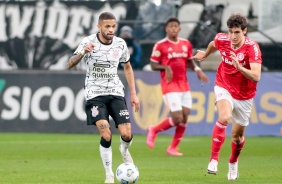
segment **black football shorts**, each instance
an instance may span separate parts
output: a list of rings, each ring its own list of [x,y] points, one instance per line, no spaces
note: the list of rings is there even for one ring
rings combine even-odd
[[[124,97],[111,95],[106,95],[108,96],[99,96],[86,101],[85,107],[85,111],[87,116],[87,124],[90,125],[96,125],[96,121],[103,119],[109,121],[109,116],[111,116],[115,122],[115,126],[118,127],[119,124],[128,123],[130,123],[130,119],[128,110],[125,99]]]

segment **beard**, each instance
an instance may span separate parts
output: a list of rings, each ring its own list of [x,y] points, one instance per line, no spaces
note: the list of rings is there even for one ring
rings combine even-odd
[[[113,39],[113,36],[109,36],[103,32],[101,32],[102,37],[107,40],[109,40],[109,41]]]

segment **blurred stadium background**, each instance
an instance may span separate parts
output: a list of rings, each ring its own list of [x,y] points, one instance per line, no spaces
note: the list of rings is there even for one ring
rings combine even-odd
[[[117,16],[118,24],[117,36],[123,24],[132,26],[135,39],[143,48],[142,69],[135,70],[138,95],[141,100],[141,113],[132,113],[133,130],[134,134],[145,134],[148,126],[156,123],[169,113],[164,107],[160,90],[158,72],[151,72],[147,66],[154,43],[165,36],[164,23],[168,17],[175,16],[181,20],[182,31],[179,36],[189,39],[194,44],[194,50],[205,48],[218,32],[226,32],[226,20],[231,12],[240,12],[248,17],[248,36],[259,43],[263,56],[263,72],[262,79],[259,83],[258,90],[251,118],[251,124],[247,134],[251,136],[269,135],[274,136],[280,136],[282,131],[282,94],[281,90],[282,82],[282,0],[144,0],[86,1],[64,0],[41,0],[37,1],[29,0],[5,0],[0,2],[0,132],[48,132],[71,133],[95,133],[95,129],[86,126],[85,122],[83,89],[85,72],[85,66],[82,62],[73,70],[66,70],[66,62],[83,37],[97,31],[97,20],[100,13],[108,10]],[[213,124],[217,118],[213,103],[213,83],[216,69],[220,59],[219,53],[215,52],[208,60],[201,64],[202,69],[206,70],[212,82],[202,87],[193,72],[188,72],[192,87],[194,104],[192,113],[189,119],[190,125],[186,133],[188,135],[210,135]],[[125,80],[121,71],[120,78]],[[172,134],[169,130],[166,134]]]

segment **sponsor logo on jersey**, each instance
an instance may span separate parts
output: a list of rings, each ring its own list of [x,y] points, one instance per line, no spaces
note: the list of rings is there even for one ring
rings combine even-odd
[[[168,51],[172,51],[173,50],[170,46],[168,49]]]
[[[94,78],[107,79],[111,79],[116,77],[117,75],[118,74],[110,73],[112,74],[108,73],[93,73],[92,76]]]
[[[169,53],[168,56],[169,59],[174,58],[183,58],[181,57],[187,58],[188,56],[188,54],[184,52],[180,53],[172,52],[173,53]]]
[[[98,67],[110,68],[110,64],[96,63],[94,63],[93,66]]]
[[[182,48],[183,51],[186,52],[188,51],[188,49],[186,45],[183,45]]]
[[[232,61],[229,61],[228,58],[226,58],[222,56],[222,61],[230,65],[232,65]]]
[[[99,114],[98,107],[99,106],[93,106],[91,110],[93,118],[94,117],[95,117]]]

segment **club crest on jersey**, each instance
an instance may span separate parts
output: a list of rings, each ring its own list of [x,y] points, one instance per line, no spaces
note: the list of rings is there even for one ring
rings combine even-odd
[[[237,56],[238,60],[241,61],[244,59],[244,54],[242,53],[238,53]]]
[[[112,57],[116,59],[117,58],[119,57],[119,49],[113,49],[112,52]]]
[[[94,117],[95,117],[99,114],[98,107],[99,106],[93,106],[91,110],[93,118]]]
[[[188,51],[188,49],[186,45],[183,45],[182,48],[183,51],[186,52]]]

